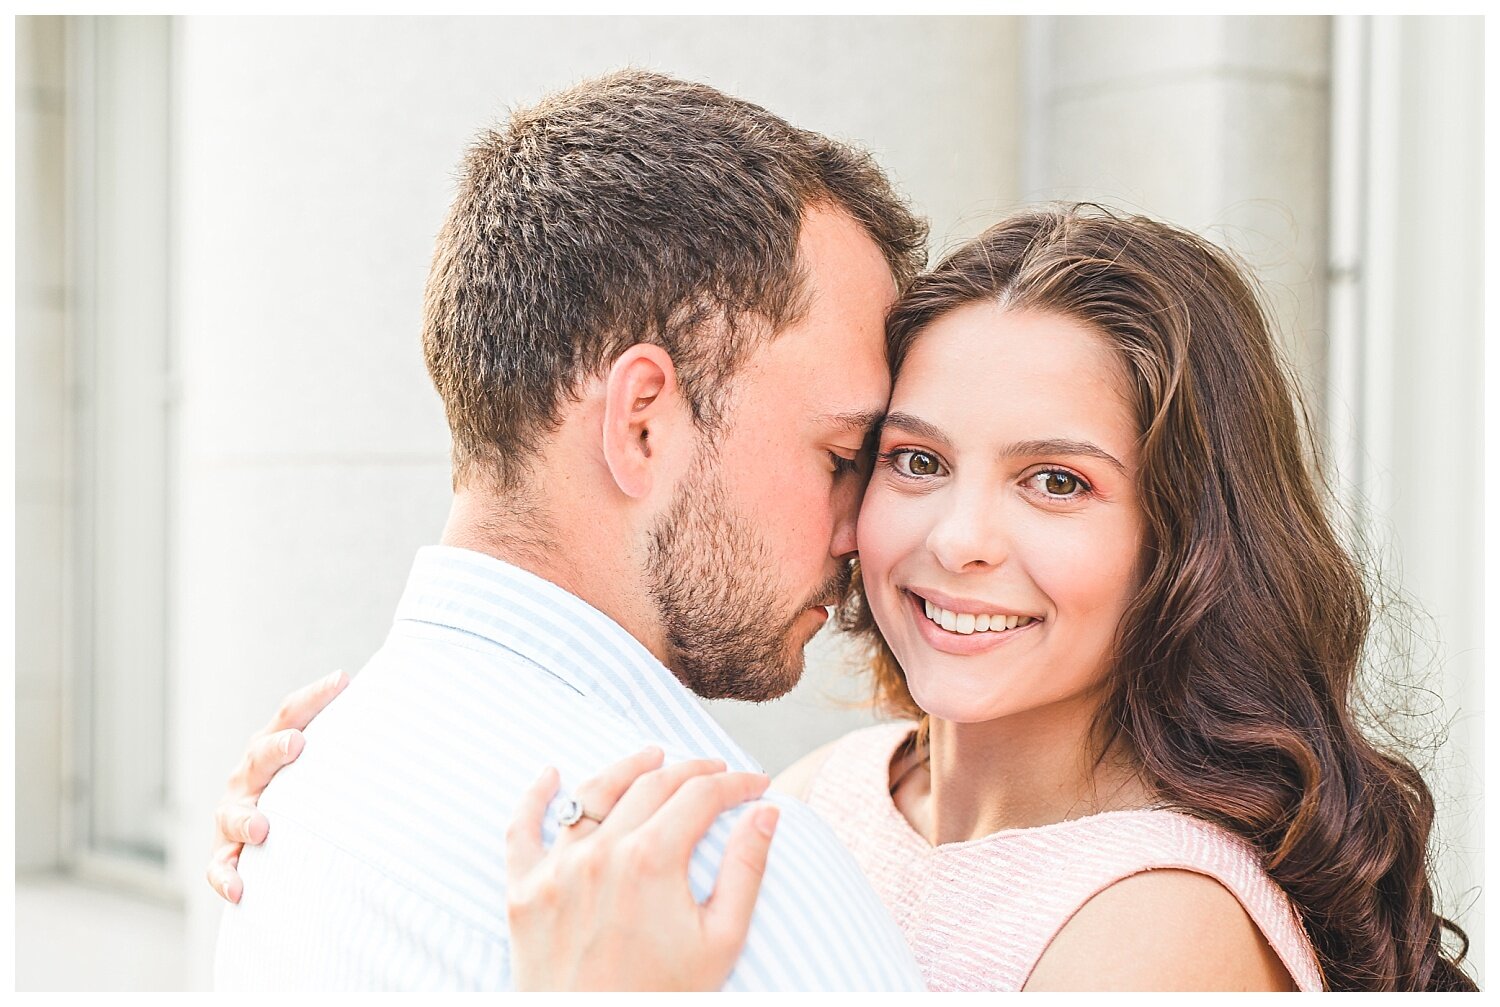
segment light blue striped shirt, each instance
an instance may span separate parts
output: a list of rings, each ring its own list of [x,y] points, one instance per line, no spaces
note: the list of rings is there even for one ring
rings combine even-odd
[[[309,726],[304,754],[269,785],[260,803],[272,826],[265,846],[245,848],[239,865],[245,888],[240,905],[225,907],[215,962],[219,989],[416,989],[501,990],[510,988],[503,834],[518,798],[547,764],[561,769],[564,791],[650,743],[663,747],[669,760],[715,756],[739,771],[760,769],[646,648],[605,615],[545,579],[480,553],[436,545],[419,551],[390,636],[348,688]],[[725,990],[923,990],[911,953],[882,903],[828,827],[805,804],[772,794],[782,813],[749,937]],[[710,893],[736,811],[720,817],[694,854],[689,880],[700,901]],[[550,814],[543,835],[550,844],[557,830]]]

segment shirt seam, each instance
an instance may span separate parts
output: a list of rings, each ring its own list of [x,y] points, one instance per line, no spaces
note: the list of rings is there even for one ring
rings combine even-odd
[[[408,622],[423,626],[429,626],[484,642],[492,647],[500,648],[510,655],[565,685],[569,689],[583,698],[596,698],[591,694],[581,689],[573,682],[527,655],[503,642],[481,634],[449,624],[404,615],[398,622]],[[444,641],[452,646],[483,656],[493,656],[485,649],[462,640]]]

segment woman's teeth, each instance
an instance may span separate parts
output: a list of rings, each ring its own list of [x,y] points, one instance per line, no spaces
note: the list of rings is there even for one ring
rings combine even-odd
[[[947,631],[963,635],[968,635],[978,632],[1002,632],[1026,625],[1034,621],[1032,617],[1016,615],[957,613],[938,607],[924,599],[925,612],[928,619],[937,624]]]

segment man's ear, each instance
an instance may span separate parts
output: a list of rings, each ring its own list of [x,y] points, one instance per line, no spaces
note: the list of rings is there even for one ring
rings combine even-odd
[[[603,450],[606,463],[616,484],[628,496],[640,499],[650,494],[661,470],[659,446],[678,417],[681,405],[674,367],[670,355],[659,346],[642,343],[630,347],[613,363],[606,380],[603,427]]]

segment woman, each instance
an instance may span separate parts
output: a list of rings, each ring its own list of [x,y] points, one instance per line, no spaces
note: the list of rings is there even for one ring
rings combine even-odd
[[[1410,764],[1373,746],[1359,731],[1349,704],[1371,612],[1360,570],[1339,543],[1264,316],[1243,277],[1222,252],[1192,234],[1151,221],[1069,209],[1020,214],[991,229],[916,282],[887,325],[895,387],[859,522],[860,574],[843,622],[872,643],[875,695],[885,710],[915,720],[859,731],[805,758],[779,781],[826,815],[891,908],[934,989],[1189,988],[1473,989],[1457,965],[1468,943],[1456,926],[1434,912],[1425,851],[1434,813],[1430,792]],[[566,940],[599,905],[583,896],[547,905],[520,896],[511,911],[518,976],[542,985],[568,981],[585,949]],[[541,874],[583,893],[602,883],[658,893],[686,887],[679,877],[587,877],[577,851],[602,848],[627,834],[594,826],[569,830],[551,852],[512,850],[513,893]],[[731,966],[734,948],[624,955],[609,967],[649,987],[677,957]],[[541,780],[517,833],[534,835],[555,780]],[[601,818],[647,762],[637,760],[590,809]],[[691,912],[690,900],[651,896],[650,915]],[[1444,950],[1443,930],[1454,933],[1461,950]]]
[[[1025,214],[998,225],[915,283],[888,322],[895,389],[860,518],[860,588],[848,620],[875,645],[875,692],[887,709],[918,721],[860,731],[794,766],[786,780],[835,826],[904,926],[934,989],[1152,985],[1440,989],[1472,987],[1441,946],[1443,929],[1458,929],[1433,912],[1425,849],[1434,811],[1429,792],[1409,763],[1374,748],[1356,728],[1349,701],[1371,614],[1360,571],[1336,539],[1263,314],[1239,271],[1207,241],[1151,221],[1063,211]]]

